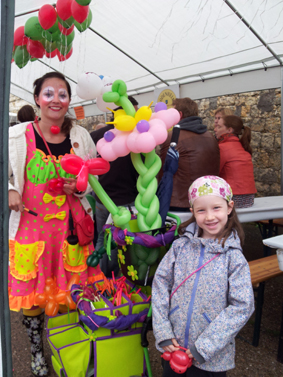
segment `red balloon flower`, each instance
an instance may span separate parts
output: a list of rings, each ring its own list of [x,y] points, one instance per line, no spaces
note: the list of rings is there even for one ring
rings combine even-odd
[[[109,171],[110,167],[109,162],[101,158],[95,158],[87,160],[83,160],[83,159],[76,155],[65,155],[61,160],[61,166],[67,173],[77,175],[77,181],[76,188],[80,191],[85,191],[87,187],[88,179],[88,174],[97,175],[105,174]]]

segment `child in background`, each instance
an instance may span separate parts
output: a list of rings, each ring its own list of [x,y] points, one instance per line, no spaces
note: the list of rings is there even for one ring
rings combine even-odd
[[[244,234],[236,214],[232,197],[232,190],[227,182],[216,176],[206,176],[196,179],[189,189],[189,200],[192,214],[192,218],[180,226],[181,237],[173,243],[171,248],[160,263],[155,275],[152,288],[153,328],[158,350],[171,352],[179,350],[179,346],[186,348],[188,356],[193,359],[193,366],[181,375],[173,372],[168,361],[163,360],[164,365],[163,377],[183,376],[198,377],[226,377],[226,371],[235,367],[235,336],[247,322],[254,310],[254,298],[248,263],[242,253],[242,246]]]

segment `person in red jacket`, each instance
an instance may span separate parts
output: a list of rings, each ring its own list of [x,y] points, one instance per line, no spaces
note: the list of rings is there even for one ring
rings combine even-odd
[[[233,195],[233,200],[237,208],[244,208],[252,206],[254,202],[254,198],[256,190],[253,171],[252,154],[252,149],[250,145],[251,137],[251,131],[249,127],[244,126],[240,117],[233,115],[226,115],[228,116],[221,117],[214,129],[215,135],[218,140],[220,152],[220,172],[219,176],[227,181],[231,185],[234,196]]]

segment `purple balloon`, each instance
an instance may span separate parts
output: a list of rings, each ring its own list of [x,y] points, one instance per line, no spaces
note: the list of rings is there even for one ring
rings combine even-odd
[[[137,123],[136,127],[139,133],[147,132],[149,130],[150,126],[148,122],[149,121],[143,120],[142,120]]]
[[[163,110],[167,110],[167,106],[166,104],[162,102],[157,102],[159,103],[156,103],[154,110],[156,112]]]
[[[104,133],[104,138],[107,142],[111,142],[115,137],[114,133],[112,131],[108,131]]]

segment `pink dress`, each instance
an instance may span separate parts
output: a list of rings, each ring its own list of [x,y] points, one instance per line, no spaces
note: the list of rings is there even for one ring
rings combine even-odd
[[[18,231],[14,240],[10,240],[9,298],[11,310],[30,309],[35,303],[35,294],[44,292],[46,278],[52,277],[56,279],[57,287],[62,291],[66,290],[68,282],[74,273],[78,273],[80,277],[80,284],[96,281],[101,273],[99,266],[95,268],[86,266],[86,258],[94,249],[92,243],[86,246],[69,245],[66,238],[70,235],[69,226],[69,209],[71,209],[73,219],[78,221],[85,216],[85,211],[79,199],[73,195],[67,197],[64,193],[60,195],[49,193],[47,184],[50,179],[57,177],[55,169],[50,156],[36,148],[34,129],[31,124],[26,131],[27,153],[25,176],[25,183],[22,198],[25,207],[37,213],[36,217],[27,212],[22,213]],[[73,177],[60,167],[60,159],[64,156],[59,156],[57,160],[53,155],[62,177]],[[72,149],[69,153],[73,153]]]

